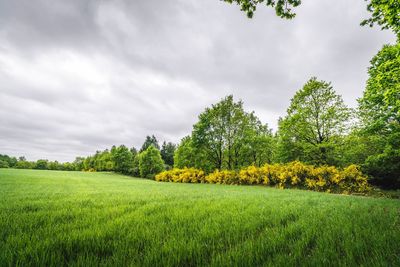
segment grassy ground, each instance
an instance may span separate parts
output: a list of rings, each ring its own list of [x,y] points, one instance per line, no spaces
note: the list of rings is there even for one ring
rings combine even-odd
[[[189,266],[202,265],[225,266],[301,265],[316,266],[346,265],[391,266],[400,266],[400,200],[346,196],[295,190],[284,190],[262,187],[161,183],[112,174],[0,169],[0,265],[43,266],[79,265],[148,266],[172,265]]]

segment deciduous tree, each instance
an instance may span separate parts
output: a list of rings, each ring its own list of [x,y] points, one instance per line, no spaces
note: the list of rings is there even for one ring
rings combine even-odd
[[[319,164],[335,164],[334,150],[340,139],[346,131],[347,122],[350,117],[350,111],[343,102],[342,97],[335,92],[330,83],[319,81],[314,77],[309,80],[295,95],[292,99],[285,118],[280,120],[279,125],[279,132],[280,142],[285,142],[279,146],[284,147],[290,157],[286,160],[292,160],[299,159],[308,162]]]
[[[144,178],[149,178],[153,179],[155,176],[157,174],[164,170],[164,163],[161,157],[160,151],[152,145],[151,144],[148,148],[139,155],[139,164],[140,176]]]

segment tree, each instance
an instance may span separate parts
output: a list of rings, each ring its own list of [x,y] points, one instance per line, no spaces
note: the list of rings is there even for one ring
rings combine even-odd
[[[74,170],[78,171],[82,171],[84,168],[84,162],[85,158],[83,157],[76,157],[73,163],[74,166]]]
[[[247,125],[245,128],[245,132],[243,136],[243,141],[240,143],[244,145],[241,149],[242,158],[240,161],[240,167],[251,165],[254,165],[259,167],[267,163],[271,163],[275,144],[275,140],[272,134],[272,130],[268,128],[268,125],[262,124],[260,120],[252,113],[248,113],[246,117]]]
[[[135,147],[131,147],[133,148],[130,148],[130,151],[134,157],[138,154],[138,152],[136,148]]]
[[[111,150],[111,158],[114,164],[114,171],[122,173],[127,174],[131,173],[133,166],[133,158],[132,154],[129,149],[125,146],[121,145],[118,147],[113,146]]]
[[[187,136],[182,139],[180,143],[177,147],[174,156],[174,167],[177,168],[192,168],[190,167],[201,169],[208,173],[214,170],[210,164],[206,154],[203,150],[196,149],[193,145],[191,136]]]
[[[194,125],[191,140],[191,145],[195,154],[205,155],[205,158],[208,162],[207,167],[211,167],[212,170],[219,169],[228,169],[233,170],[253,163],[251,157],[255,155],[262,155],[257,152],[255,146],[266,145],[262,142],[259,142],[261,136],[267,135],[272,136],[266,125],[262,125],[258,118],[252,113],[244,112],[242,101],[234,102],[232,95],[229,95],[216,104],[212,105],[199,115],[199,121]],[[263,148],[268,150],[268,147]]]
[[[0,160],[4,162],[3,164],[4,166],[6,162],[7,167],[13,168],[16,165],[18,161],[15,157],[11,157],[7,155],[4,155],[0,154]]]
[[[159,146],[157,138],[153,135],[150,137],[151,136],[146,136],[145,142],[143,144],[140,150],[140,152],[142,152],[146,150],[149,146],[153,145],[156,149],[160,150],[160,146]]]
[[[263,3],[274,8],[276,13],[279,17],[287,19],[291,19],[295,17],[295,13],[291,10],[301,4],[301,0],[222,0],[229,3],[235,3],[241,7],[241,10],[245,12],[249,18],[252,18],[256,9],[258,4],[262,4]]]
[[[367,9],[371,14],[371,17],[362,21],[361,26],[368,25],[372,27],[376,24],[380,25],[382,29],[392,29],[400,40],[400,2],[397,0],[364,0],[368,2]],[[292,10],[301,4],[301,0],[223,0],[224,2],[231,3],[235,3],[241,7],[241,10],[245,12],[249,18],[252,18],[259,4],[264,4],[274,8],[277,16],[287,19],[292,19],[296,15]]]
[[[48,169],[48,160],[42,159],[38,159],[40,160],[37,160],[34,168],[37,169],[44,170]]]
[[[162,145],[160,153],[163,160],[168,166],[173,166],[174,164],[174,153],[176,149],[176,145],[170,142],[168,142],[168,143],[164,141]]]
[[[25,160],[19,160],[16,165],[15,167],[19,169],[33,169],[35,165],[35,163],[34,162],[30,162]]]
[[[380,25],[382,29],[392,29],[397,36],[400,41],[400,2],[397,0],[370,0],[367,6],[367,10],[372,13],[370,18],[362,21],[361,25],[368,25],[372,27],[376,24]]]
[[[368,71],[369,77],[363,97],[359,99],[359,103],[360,117],[362,122],[364,135],[369,136],[374,136],[383,143],[379,152],[367,158],[365,165],[367,172],[374,177],[376,183],[390,187],[400,187],[400,86],[400,43],[393,45],[385,45],[381,51],[371,60],[371,65]]]
[[[153,145],[150,145],[148,148],[139,155],[139,164],[140,176],[143,178],[149,178],[153,179],[155,176],[157,174],[164,170],[164,163],[161,157],[160,151]]]
[[[280,120],[279,125],[279,131],[280,141],[285,143],[279,145],[287,148],[291,156],[290,160],[298,159],[317,164],[335,164],[334,150],[346,130],[346,124],[350,116],[350,111],[345,105],[340,95],[336,94],[330,83],[319,81],[314,77],[307,82],[302,89],[298,91],[292,99],[285,118]]]
[[[1,160],[0,161],[0,168],[9,168],[9,165],[7,161]]]

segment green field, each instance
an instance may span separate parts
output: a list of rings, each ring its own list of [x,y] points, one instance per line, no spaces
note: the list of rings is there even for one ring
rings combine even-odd
[[[73,265],[87,266],[100,265],[127,266],[242,266],[297,265],[318,266],[345,265],[390,266],[400,265],[400,200],[337,195],[297,190],[282,190],[258,186],[226,186],[222,185],[161,183],[108,173],[91,173],[0,169],[0,266],[50,266]]]

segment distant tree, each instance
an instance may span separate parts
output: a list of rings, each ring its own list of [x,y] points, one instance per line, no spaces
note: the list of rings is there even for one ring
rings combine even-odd
[[[281,142],[280,147],[280,151],[284,151],[290,157],[283,160],[288,161],[297,159],[316,164],[326,164],[335,165],[335,149],[346,130],[347,123],[350,117],[350,111],[345,105],[341,96],[336,94],[330,83],[319,81],[314,77],[306,83],[302,89],[298,91],[292,99],[285,118],[280,120],[278,134]]]
[[[83,169],[86,171],[95,170],[95,161],[93,156],[88,156],[88,158],[87,156],[83,162]]]
[[[0,168],[9,168],[9,166],[8,162],[4,160],[0,160]]]
[[[138,153],[137,149],[135,147],[131,147],[133,148],[130,148],[130,151],[132,154],[134,158]]]
[[[400,188],[400,88],[400,43],[393,45],[385,45],[381,51],[373,58],[368,72],[369,78],[367,82],[367,86],[362,98],[359,99],[359,110],[365,136],[374,136],[383,143],[379,152],[367,158],[365,165],[367,172],[374,177],[376,182],[382,185]]]
[[[40,159],[36,161],[34,168],[37,169],[44,170],[48,169],[48,160],[42,159]]]
[[[133,161],[133,165],[132,172],[131,174],[136,177],[140,177],[139,161],[140,153],[138,153],[134,156]]]
[[[78,171],[82,171],[84,168],[84,162],[85,158],[83,157],[76,157],[73,163],[74,169],[74,170]]]
[[[140,176],[144,178],[149,178],[153,179],[155,176],[157,174],[164,170],[164,163],[161,157],[160,151],[152,145],[150,145],[146,150],[140,153],[139,158],[139,166]]]
[[[25,160],[19,160],[15,166],[15,168],[20,169],[33,169],[35,167],[35,163],[34,162],[30,162]]]
[[[174,154],[176,149],[176,145],[170,142],[168,142],[168,143],[164,141],[160,150],[161,156],[166,165],[171,166],[175,165],[174,164]]]
[[[140,152],[142,152],[146,150],[149,146],[153,145],[156,149],[160,150],[160,147],[157,139],[153,134],[150,138],[150,136],[146,136],[145,142],[143,144],[140,150]]]
[[[61,170],[62,168],[62,167],[58,161],[49,161],[47,164],[47,169],[52,170]]]
[[[133,156],[129,149],[126,146],[122,145],[118,147],[113,146],[111,150],[111,158],[113,162],[114,170],[121,173],[128,174],[132,172],[133,166]]]
[[[7,163],[8,167],[12,168],[16,165],[18,161],[15,157],[11,157],[7,155],[1,155],[0,153],[0,160]]]

